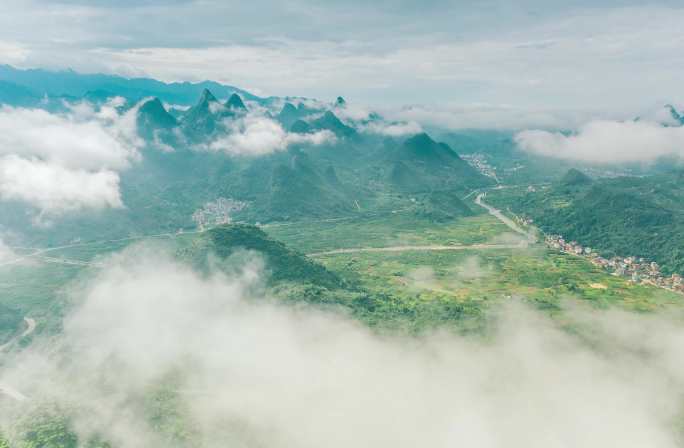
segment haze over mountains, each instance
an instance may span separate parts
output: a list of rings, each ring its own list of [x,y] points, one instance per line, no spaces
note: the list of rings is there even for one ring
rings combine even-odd
[[[78,236],[83,238],[94,222],[107,222],[106,229],[113,236],[136,232],[167,231],[193,227],[192,212],[207,203],[224,197],[247,205],[234,212],[232,219],[249,222],[344,216],[362,211],[396,207],[411,201],[430,201],[436,191],[446,190],[463,193],[492,182],[459,157],[447,144],[439,143],[415,126],[407,126],[405,134],[398,130],[402,123],[385,119],[376,113],[356,111],[341,96],[331,103],[299,98],[260,98],[236,88],[212,83],[185,83],[167,84],[152,80],[36,70],[21,71],[5,66],[0,71],[5,105],[42,109],[74,126],[93,127],[113,136],[126,163],[122,165],[102,164],[91,166],[88,179],[108,174],[116,183],[89,190],[100,198],[118,197],[113,206],[90,206],[86,195],[54,191],[49,202],[35,200],[30,191],[35,185],[26,185],[27,191],[5,193],[5,206],[17,211],[28,205],[27,213],[6,213],[0,219],[7,228],[19,228],[43,220],[50,226],[37,226],[30,239],[50,238],[54,244],[68,238],[66,229],[79,229]],[[20,145],[29,145],[23,133],[15,137],[8,127],[9,139]],[[61,213],[60,201],[71,204],[72,213]],[[466,205],[447,213],[468,213]],[[70,168],[57,160],[49,166]],[[16,113],[11,109],[4,109],[8,119]],[[36,117],[30,116],[24,126],[31,126]],[[84,151],[98,151],[95,143]]]
[[[0,448],[417,448],[682,448],[684,441],[684,93],[681,86],[684,10],[681,0],[442,0],[418,1],[293,0],[2,0],[0,8]]]
[[[676,293],[610,276],[577,257],[560,255],[517,234],[476,204],[483,196],[513,218],[532,219],[544,232],[564,234],[604,255],[631,255],[658,262],[674,285],[684,257],[682,238],[684,210],[677,141],[682,128],[676,107],[663,107],[653,119],[591,123],[575,132],[551,130],[506,131],[435,129],[370,111],[340,97],[330,102],[306,98],[261,98],[236,88],[213,83],[173,84],[96,75],[69,73],[4,69],[0,76],[0,207],[0,289],[0,341],[12,355],[0,383],[0,448],[9,441],[65,440],[65,447],[125,447],[140,439],[150,446],[214,446],[218,443],[268,441],[277,446],[318,446],[332,434],[355,445],[376,437],[379,446],[401,446],[406,440],[453,444],[452,427],[468,428],[477,420],[468,440],[481,440],[493,432],[521,447],[537,441],[538,411],[570,413],[554,420],[553,437],[574,441],[588,420],[617,422],[600,434],[627,447],[661,439],[668,448],[676,433],[667,425],[677,402],[670,389],[654,386],[664,371],[677,379],[679,348],[661,351],[677,327],[672,316],[653,315],[647,322],[652,336],[644,345],[631,315],[595,316],[564,304],[570,297],[595,308],[610,303],[640,311],[677,304]],[[310,407],[348,411],[372,396],[372,416],[343,421],[361,428],[378,413],[412,422],[402,432],[352,431],[323,414],[314,433],[297,430],[296,405],[284,405],[293,386],[298,390],[297,404],[324,380],[325,399],[311,398]],[[626,129],[659,142],[657,151],[596,156],[596,137],[612,149],[622,140],[612,138]],[[472,408],[518,407],[531,399],[538,410],[518,419],[513,429],[500,418],[471,416]],[[400,413],[375,394],[385,377],[396,378],[380,394],[398,398],[413,390]],[[553,401],[537,385],[557,379],[558,365],[569,376]],[[572,398],[577,394],[596,396],[597,375],[584,376],[591,369],[601,369],[600,408]],[[640,364],[638,380],[625,380],[623,371],[634,368],[634,345],[653,362]],[[434,423],[428,406],[467,417]],[[509,391],[491,392],[501,385],[499,371],[516,372]],[[220,395],[218,408],[203,400],[207,388]],[[339,366],[358,372],[340,384]],[[639,406],[626,414],[618,404],[626,398]],[[437,386],[426,407],[425,380]],[[639,428],[626,436],[624,429],[636,420]],[[448,401],[442,398],[446,389],[457,391]]]

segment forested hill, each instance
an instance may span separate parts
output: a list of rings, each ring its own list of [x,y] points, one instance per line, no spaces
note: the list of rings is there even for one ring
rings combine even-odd
[[[515,213],[533,218],[536,225],[548,233],[560,234],[567,240],[573,240],[601,251],[604,255],[635,256],[658,262],[665,272],[684,273],[684,170],[662,175],[643,177],[623,177],[611,179],[591,179],[574,169],[560,181],[546,189],[540,189],[516,196],[493,196],[489,199],[500,205],[510,207]]]

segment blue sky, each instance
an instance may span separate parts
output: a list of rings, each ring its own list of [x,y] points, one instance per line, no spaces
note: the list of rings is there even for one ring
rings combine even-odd
[[[365,1],[294,1],[143,0],[93,1],[3,0],[0,10],[0,62],[22,67],[73,68],[80,71],[152,76],[164,80],[192,80],[213,79],[249,89],[261,94],[300,95],[329,99],[341,94],[354,101],[380,105],[420,104],[486,107],[511,107],[532,110],[632,110],[666,102],[683,103],[684,39],[680,31],[684,18],[683,2],[522,0],[518,1],[489,0]]]

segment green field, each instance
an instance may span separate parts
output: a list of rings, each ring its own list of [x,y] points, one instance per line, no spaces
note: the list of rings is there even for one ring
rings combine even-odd
[[[410,213],[398,213],[385,216],[331,221],[314,221],[271,225],[263,228],[274,238],[284,242],[302,253],[318,252],[343,248],[374,247],[381,247],[405,245],[425,245],[462,244],[466,245],[491,242],[499,236],[511,232],[508,228],[490,215],[483,214],[438,224],[425,219],[421,219]]]
[[[600,307],[613,305],[639,311],[651,310],[670,305],[680,305],[684,300],[681,295],[655,287],[635,284],[609,274],[582,258],[553,252],[541,245],[525,249],[485,249],[450,251],[360,252],[317,256],[316,259],[334,272],[372,292],[393,298],[411,306],[420,306],[431,301],[453,301],[482,311],[498,301],[516,297],[551,310],[559,309],[562,300],[575,299]],[[378,247],[409,245],[467,245],[505,240],[510,238],[510,230],[490,215],[480,215],[438,225],[407,216],[395,215],[386,219],[378,218],[354,221],[302,223],[298,225],[275,226],[265,229],[274,237],[305,253],[320,252],[343,248]]]
[[[482,214],[437,224],[408,212],[339,220],[326,220],[268,225],[262,228],[269,236],[302,254],[312,254],[339,249],[414,246],[467,246],[459,250],[411,250],[392,252],[365,252],[319,255],[312,258],[340,276],[353,292],[332,291],[321,296],[320,303],[342,303],[350,306],[355,315],[371,325],[391,326],[393,321],[401,320],[403,326],[425,328],[444,323],[464,322],[464,317],[476,317],[479,321],[491,306],[503,300],[521,299],[553,312],[560,309],[563,300],[577,300],[598,307],[616,306],[637,311],[647,311],[669,306],[679,306],[684,299],[681,295],[650,286],[635,285],[595,267],[585,259],[552,252],[540,244],[526,249],[467,248],[474,244],[507,242],[513,238],[510,229],[488,214]],[[16,310],[23,316],[30,316],[38,322],[37,334],[59,332],[62,317],[69,304],[68,287],[99,268],[99,259],[130,244],[143,241],[169,243],[178,249],[192,244],[196,235],[184,234],[130,240],[86,243],[45,253],[52,261],[34,257],[27,263],[3,267],[0,271],[0,305]],[[307,296],[302,300],[317,302],[320,293],[308,286],[290,282],[288,287],[279,287],[283,297]],[[59,263],[59,260],[94,263],[89,267]],[[372,303],[366,304],[358,301],[367,296]]]
[[[684,298],[672,292],[648,286],[632,284],[624,279],[612,276],[577,257],[547,252],[543,249],[528,250],[510,250],[435,252],[373,253],[327,255],[319,258],[328,268],[358,282],[371,291],[399,297],[403,299],[424,301],[449,299],[463,303],[475,302],[485,307],[500,300],[516,297],[531,301],[543,307],[558,308],[563,299],[579,299],[601,307],[616,305],[640,311],[653,310],[661,306],[681,304]]]

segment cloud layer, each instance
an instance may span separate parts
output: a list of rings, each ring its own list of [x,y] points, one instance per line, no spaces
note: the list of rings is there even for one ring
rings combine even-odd
[[[228,277],[222,274],[200,275],[165,255],[163,250],[135,248],[110,260],[104,270],[74,290],[78,305],[66,320],[57,348],[48,340],[6,363],[0,377],[30,398],[26,402],[0,401],[0,427],[6,428],[38,402],[55,401],[72,412],[76,429],[84,436],[96,431],[121,448],[167,444],[162,424],[154,431],[146,419],[144,396],[164,384],[179,392],[171,401],[189,427],[177,422],[173,426],[207,448],[231,445],[284,447],[417,446],[531,447],[678,446],[678,421],[684,384],[684,331],[676,321],[656,316],[574,311],[567,314],[566,322],[581,330],[587,341],[559,328],[559,324],[514,303],[499,310],[491,337],[484,340],[441,333],[420,337],[380,336],[343,317],[304,308],[290,308],[275,304],[255,292],[254,280],[260,276],[259,264],[241,263],[241,273]]]
[[[648,162],[664,156],[681,157],[684,153],[684,127],[666,127],[654,122],[636,121],[619,122],[615,121],[593,121],[579,128],[577,132],[569,135],[561,133],[538,130],[529,130],[518,133],[515,138],[517,145],[523,150],[540,155],[565,159],[599,163]]]
[[[68,105],[68,110],[63,113],[51,113],[44,110],[4,107],[0,108],[0,198],[25,202],[38,209],[41,213],[56,215],[69,211],[88,208],[93,209],[123,206],[119,190],[119,172],[140,158],[138,147],[142,146],[135,127],[137,107],[121,114],[116,107],[120,105],[120,99],[114,99],[110,103],[96,109],[86,102]]]
[[[119,177],[116,172],[107,170],[87,171],[80,169],[69,169],[57,164],[45,162],[35,158],[27,159],[13,155],[0,158],[0,198],[4,200],[15,200],[24,202],[32,205],[44,212],[58,213],[87,208],[91,209],[118,208],[123,206],[119,190]]]
[[[431,0],[416,7],[415,2],[297,1],[285,3],[261,0],[242,5],[215,0],[193,1],[125,2],[126,9],[116,2],[49,2],[38,0],[6,0],[0,22],[0,45],[5,61],[29,67],[71,67],[83,71],[105,71],[128,75],[146,75],[168,80],[194,80],[213,79],[249,89],[256,87],[267,95],[301,95],[331,99],[340,94],[354,101],[364,100],[378,104],[438,104],[448,100],[464,103],[514,104],[523,108],[582,108],[600,106],[617,110],[654,101],[682,101],[677,75],[683,71],[682,41],[672,36],[684,17],[678,0],[636,0],[549,2],[534,0],[509,1]],[[224,17],[234,18],[228,28]]]
[[[216,139],[209,144],[209,149],[216,151],[222,151],[230,155],[260,156],[283,150],[292,144],[309,144],[318,145],[335,141],[335,136],[329,131],[319,131],[314,133],[302,134],[290,133],[284,130],[280,124],[272,119],[254,114],[251,114],[227,123],[229,133]]]

